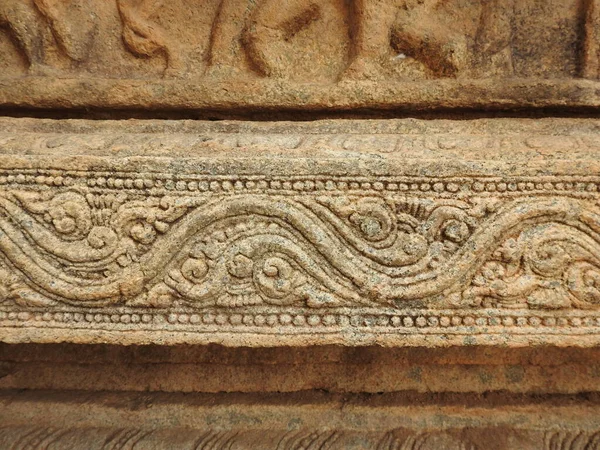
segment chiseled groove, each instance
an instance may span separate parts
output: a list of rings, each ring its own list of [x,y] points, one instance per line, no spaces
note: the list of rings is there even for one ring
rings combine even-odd
[[[334,448],[333,446],[338,442],[341,437],[341,432],[334,430],[326,437],[317,450],[329,450]]]
[[[140,441],[151,432],[145,432],[139,429],[125,429],[119,431],[116,433],[106,441],[103,447],[103,450],[132,450],[136,443]]]
[[[14,444],[12,444],[11,450],[33,450],[38,448],[38,443],[46,436],[51,432],[51,428],[45,427],[39,427],[29,428],[29,427],[24,430],[25,431]]]
[[[544,450],[600,450],[600,432],[596,432],[592,434],[581,431],[556,431],[556,432],[547,432],[544,439]]]
[[[196,438],[193,444],[192,450],[203,450],[206,439],[210,437],[213,432],[210,430],[203,432],[200,436]]]

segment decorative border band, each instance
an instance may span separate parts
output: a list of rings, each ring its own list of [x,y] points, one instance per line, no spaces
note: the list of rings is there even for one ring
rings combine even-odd
[[[82,155],[74,149],[76,155],[0,157],[0,341],[157,343],[225,342],[229,345],[298,345],[321,343],[403,345],[499,344],[504,345],[562,344],[587,346],[600,344],[600,178],[594,167],[580,176],[589,159],[555,159],[545,171],[543,161],[508,168],[507,161],[462,160],[451,166],[431,160],[404,169],[400,157],[373,156],[363,159],[270,156],[255,150],[257,158],[216,156],[196,158]],[[130,152],[143,155],[144,149],[135,147]]]

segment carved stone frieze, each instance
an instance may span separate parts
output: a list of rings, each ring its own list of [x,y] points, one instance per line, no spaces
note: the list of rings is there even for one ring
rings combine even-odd
[[[0,167],[1,332],[5,341],[51,340],[57,331],[66,340],[137,342],[215,342],[301,345],[307,342],[378,342],[388,345],[442,344],[470,339],[478,343],[523,343],[542,340],[587,345],[597,340],[600,323],[600,176],[595,173],[597,121],[540,120],[513,130],[514,120],[485,120],[469,122],[371,121],[368,133],[355,128],[359,124],[334,121],[310,124],[224,124],[132,122],[125,128],[116,123],[75,121],[70,123],[5,119]]]
[[[600,0],[0,0],[0,449],[176,449],[581,450],[600,449],[599,391],[600,301]]]
[[[0,103],[1,107],[70,108],[104,108],[237,109],[287,108],[311,110],[349,109],[430,108],[470,107],[475,108],[598,106],[599,46],[598,3],[594,0],[363,0],[348,1],[338,0],[171,0],[4,0],[0,1]]]

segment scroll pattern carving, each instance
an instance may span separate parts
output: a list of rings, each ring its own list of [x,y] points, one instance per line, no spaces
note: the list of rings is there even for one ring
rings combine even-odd
[[[65,174],[39,175],[7,172],[0,180],[4,187],[0,196],[0,250],[4,258],[2,297],[22,305],[66,305],[96,307],[126,305],[138,307],[243,307],[254,306],[327,308],[336,307],[400,307],[409,304],[435,309],[453,307],[485,308],[596,309],[600,304],[598,281],[600,277],[600,214],[596,182],[575,183],[558,178],[541,183],[510,180],[484,184],[480,181],[409,179],[369,181],[340,178],[265,179],[261,176],[225,179],[193,177],[178,180],[169,175],[126,178],[86,173],[76,177]]]
[[[546,224],[536,226],[521,233],[516,239],[510,238],[496,251],[474,278],[470,287],[463,291],[461,299],[464,305],[515,308],[526,306],[534,308],[557,309],[574,307],[589,309],[596,308],[600,299],[600,278],[597,242],[586,233],[562,224]]]

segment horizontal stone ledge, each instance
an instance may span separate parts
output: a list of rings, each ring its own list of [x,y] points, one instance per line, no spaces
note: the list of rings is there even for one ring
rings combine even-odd
[[[57,344],[0,344],[0,374],[0,390],[47,390],[88,391],[90,395],[103,391],[135,392],[284,393],[315,391],[340,394],[354,392],[378,394],[402,392],[406,397],[409,392],[428,393],[430,397],[418,396],[418,404],[422,405],[427,399],[436,404],[438,393],[469,393],[481,395],[494,404],[489,398],[492,394],[500,397],[521,394],[544,396],[551,394],[579,394],[583,397],[599,391],[597,359],[600,352],[598,348],[549,347],[501,348],[462,346],[439,348],[403,348],[325,346],[258,348],[228,348],[216,345],[143,346]]]
[[[0,340],[7,342],[62,342],[136,344],[220,343],[232,346],[295,346],[329,344],[403,346],[495,345],[596,346],[600,339],[600,177],[597,132],[600,121],[583,119],[439,121],[333,121],[302,123],[111,122],[4,119],[0,140],[0,299]]]
[[[574,443],[582,448],[595,445],[599,435],[596,417],[598,413],[597,399],[563,396],[532,397],[522,396],[482,396],[356,395],[335,395],[304,393],[299,395],[239,394],[204,395],[200,394],[126,393],[105,392],[94,395],[69,391],[28,392],[4,391],[0,396],[3,418],[0,428],[0,444],[19,443],[36,449],[48,444],[61,448],[104,448],[108,443],[162,449],[194,449],[200,445],[238,449],[274,449],[317,448],[324,445],[334,448],[356,449],[373,448],[399,448],[410,445],[428,449],[495,449],[518,448],[525,450],[563,448]]]
[[[11,79],[0,79],[0,108],[69,109],[112,109],[151,110],[158,114],[161,110],[186,111],[226,111],[230,114],[242,111],[270,112],[293,111],[339,111],[396,110],[409,111],[459,109],[486,110],[542,109],[547,108],[585,109],[600,107],[599,82],[594,80],[576,79],[558,79],[520,78],[472,80],[439,79],[435,80],[374,82],[370,81],[345,81],[338,83],[295,83],[283,80],[235,81],[229,82],[147,79],[127,79],[22,77]]]

